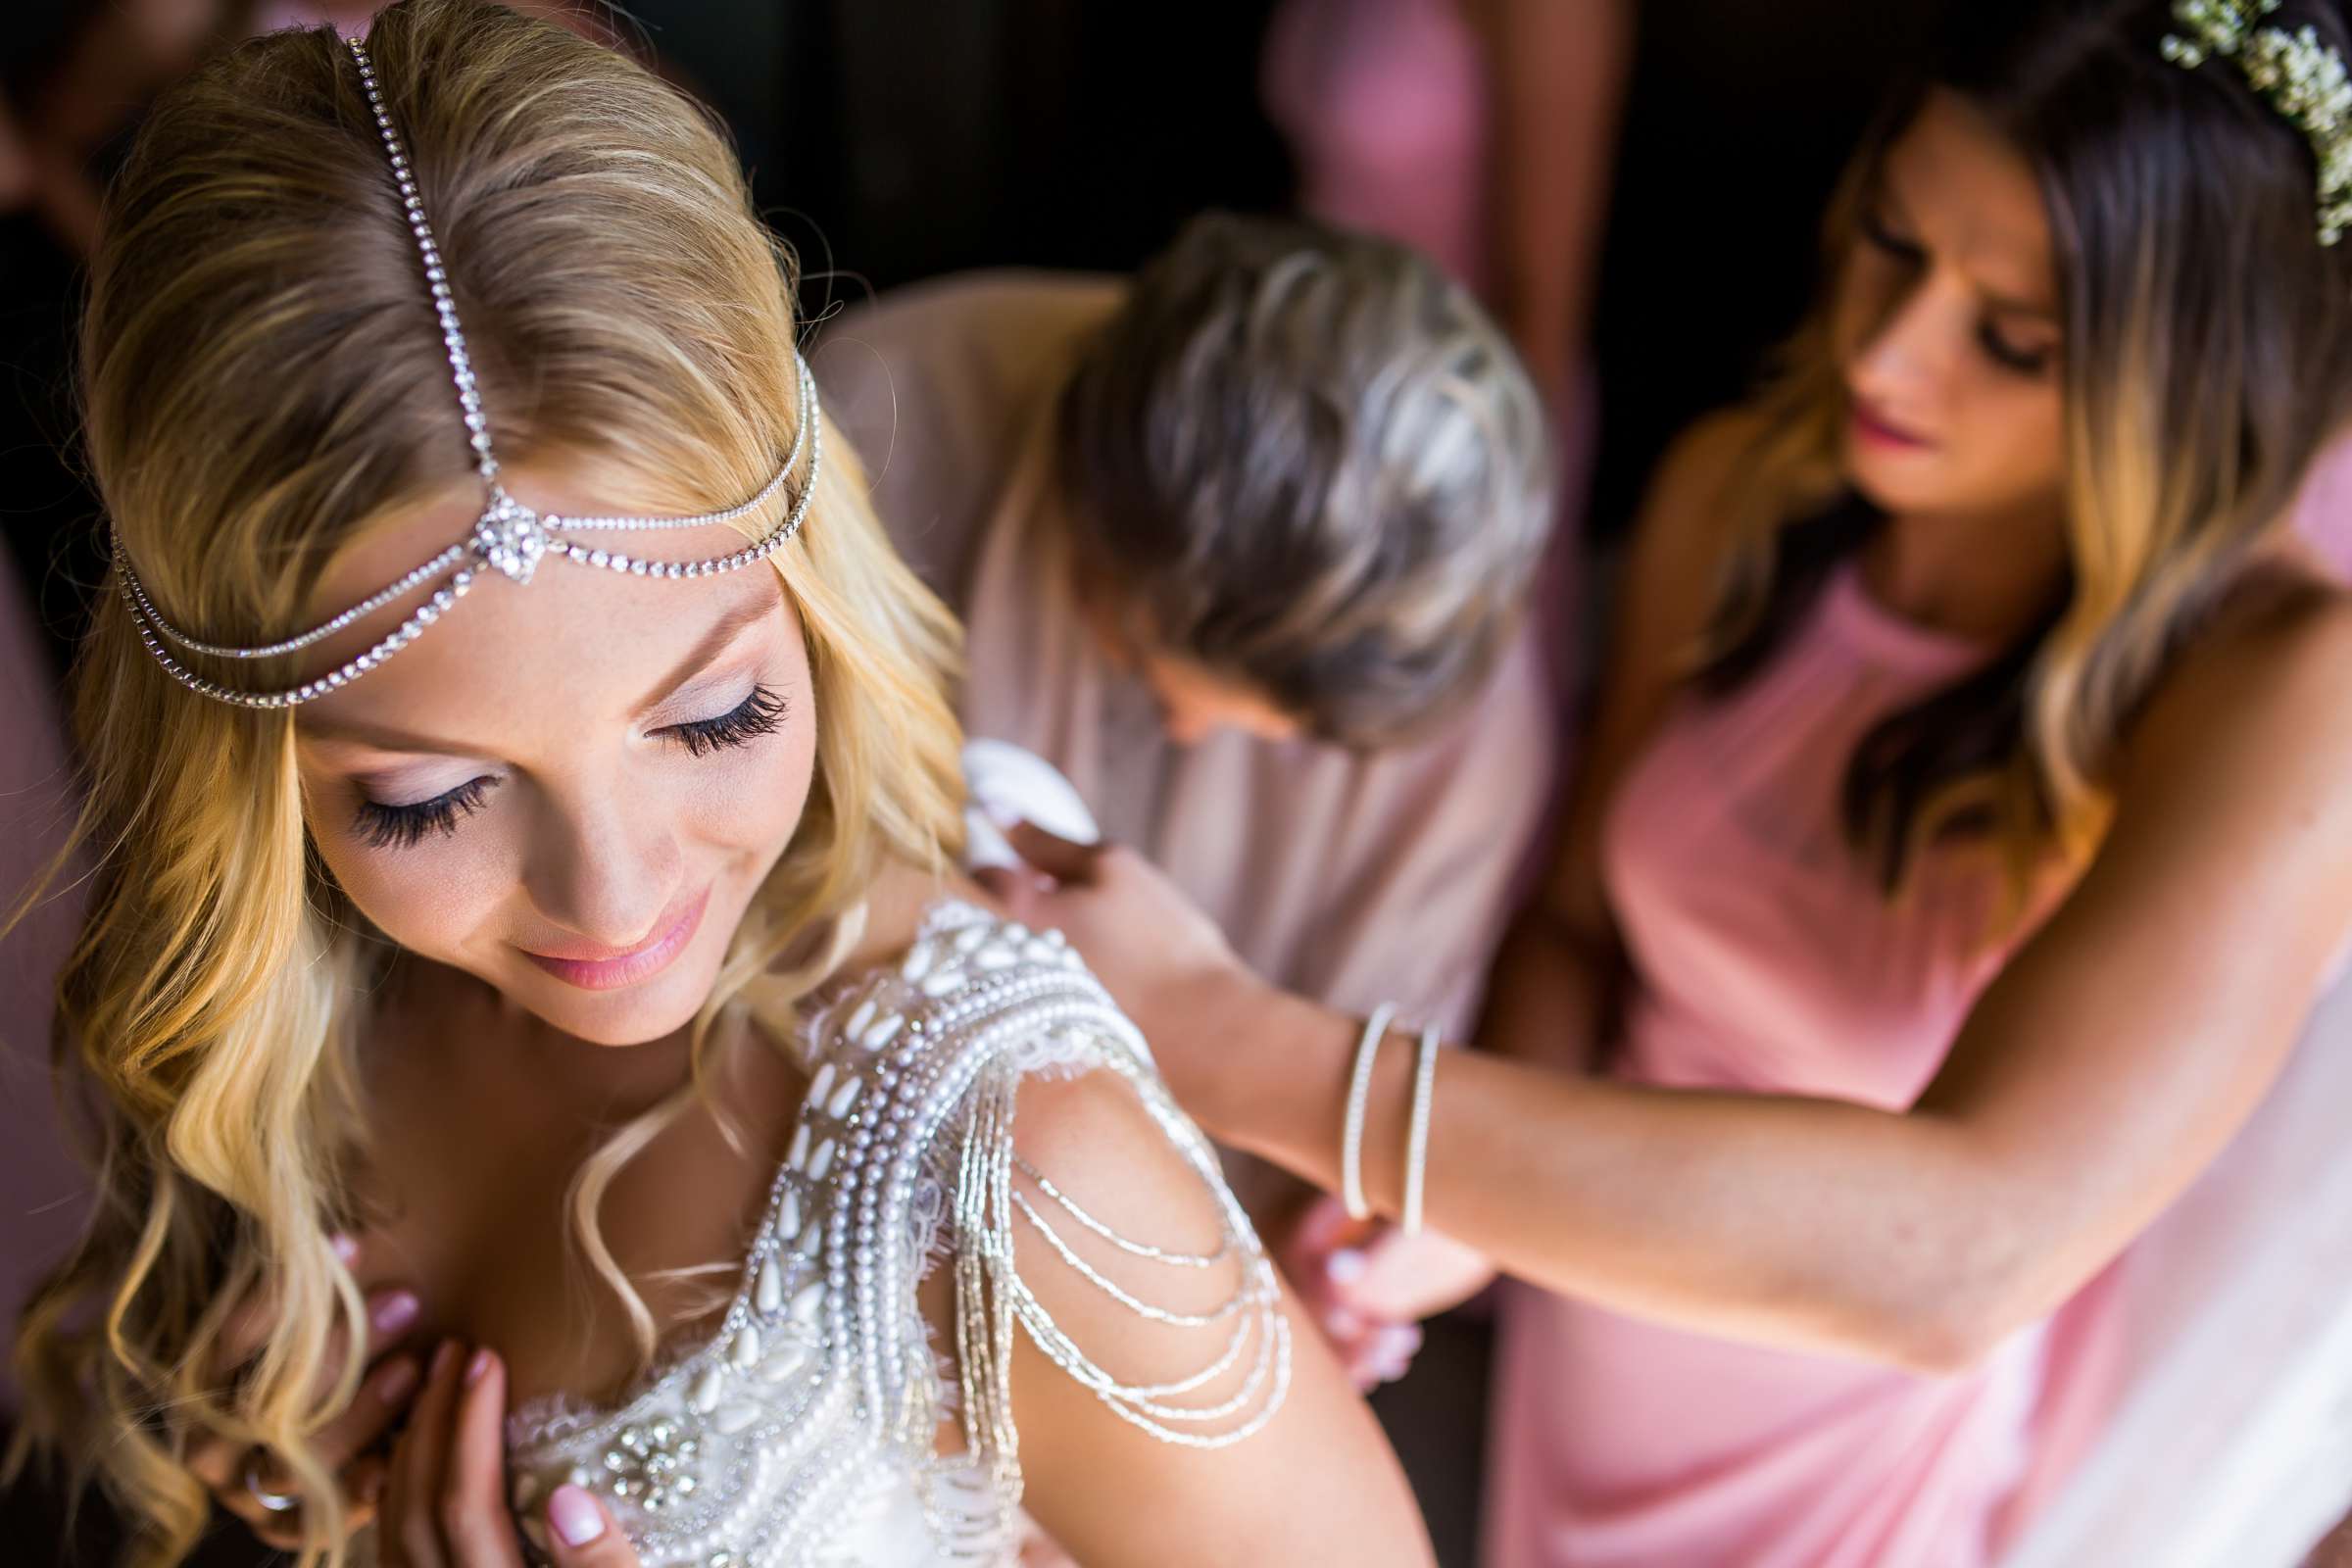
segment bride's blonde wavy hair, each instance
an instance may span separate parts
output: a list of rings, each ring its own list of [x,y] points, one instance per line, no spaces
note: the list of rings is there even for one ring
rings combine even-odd
[[[2061,294],[2068,579],[2033,630],[1980,671],[1886,719],[1860,742],[1844,782],[1844,825],[1886,892],[1898,891],[1928,846],[1959,838],[1992,850],[2009,870],[2013,914],[2051,857],[2080,863],[2104,834],[2116,745],[2171,656],[2238,578],[2250,551],[2274,532],[2316,454],[2352,415],[2352,246],[2323,247],[2316,238],[2317,183],[2311,146],[2223,59],[2192,73],[2165,59],[2160,40],[2178,25],[2170,0],[1970,0],[1952,7],[1924,72],[1897,94],[1849,168],[1825,225],[1833,286],[1787,348],[1779,375],[1752,402],[1760,431],[1734,485],[1733,546],[1697,679],[1718,694],[1752,678],[1801,620],[1834,567],[1859,548],[1880,519],[1849,488],[1842,456],[1848,399],[1838,331],[1838,270],[1853,252],[1879,164],[1933,88],[1957,93],[2001,130],[2034,169],[2045,204]],[[2277,25],[2313,28],[2333,47],[2351,42],[2335,6],[2292,0]]]
[[[355,1063],[365,988],[386,956],[307,844],[290,714],[230,709],[184,692],[154,663],[112,591],[103,596],[75,676],[75,717],[88,793],[77,847],[94,868],[87,920],[60,984],[59,1061],[93,1118],[99,1200],[84,1244],[35,1293],[15,1350],[26,1396],[24,1446],[59,1452],[106,1486],[135,1525],[134,1562],[178,1562],[205,1527],[209,1498],[180,1457],[199,1432],[270,1447],[289,1465],[307,1501],[305,1562],[341,1559],[342,1512],[305,1439],[357,1389],[357,1358],[323,1396],[310,1388],[336,1329],[365,1344],[362,1298],[327,1239],[359,1216],[354,1175],[365,1144]],[[467,451],[414,246],[354,63],[331,30],[256,38],[213,61],[157,103],[111,192],[90,277],[81,365],[88,454],[107,511],[167,616],[235,642],[262,642],[294,630],[324,562],[373,520],[468,478]],[[368,42],[440,239],[502,456],[580,452],[626,478],[612,508],[682,513],[726,505],[760,487],[797,429],[795,264],[755,217],[733,153],[700,109],[625,57],[481,0],[406,0],[375,18]],[[961,848],[958,733],[946,694],[957,654],[955,623],[886,544],[849,446],[828,430],[819,487],[800,536],[771,559],[805,627],[821,718],[812,795],[795,837],[748,912],[695,1028],[696,1086],[715,1020],[753,988],[769,1017],[819,982],[887,860],[941,867]],[[612,1175],[696,1090],[691,1086],[612,1138],[574,1182],[574,1239],[623,1301],[647,1355],[655,1325],[596,1231],[598,1200]],[[232,1388],[205,1375],[236,1303],[259,1289],[277,1302],[274,1329]]]

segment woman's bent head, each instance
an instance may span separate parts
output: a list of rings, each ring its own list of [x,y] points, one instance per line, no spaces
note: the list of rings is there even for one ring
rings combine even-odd
[[[1735,565],[1717,606],[1709,676],[1718,687],[1744,679],[1798,620],[1828,569],[1887,516],[1966,534],[1969,550],[2056,563],[2043,606],[2025,606],[2028,631],[1981,675],[1891,718],[1862,744],[1846,785],[1848,824],[1891,885],[1920,847],[1950,829],[1991,833],[2022,870],[2053,847],[2084,854],[2105,819],[2105,779],[2120,733],[2172,651],[2278,524],[2314,457],[2352,412],[2352,247],[2322,243],[2322,173],[2314,141],[2226,55],[2191,68],[2166,39],[2196,31],[2168,0],[1990,0],[1950,7],[1936,49],[1855,157],[1826,223],[1828,287],[1759,405],[1762,431],[1733,504],[1740,513]],[[2347,29],[2333,5],[2291,0],[2262,25],[2312,30],[2319,47],[2344,48]]]

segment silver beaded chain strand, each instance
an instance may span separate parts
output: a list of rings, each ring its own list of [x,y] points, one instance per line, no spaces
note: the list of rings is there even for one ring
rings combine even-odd
[[[407,595],[420,585],[445,575],[465,559],[470,548],[465,543],[449,547],[382,590],[308,631],[275,643],[251,648],[210,644],[183,635],[167,625],[134,581],[131,589],[145,617],[170,640],[190,651],[214,657],[244,660],[286,655],[319,642],[368,614]]]
[[[727,509],[676,516],[543,516],[509,494],[498,481],[499,466],[443,258],[423,206],[407,149],[394,126],[364,43],[347,39],[391,170],[433,305],[476,472],[486,488],[486,505],[464,541],[449,546],[371,595],[305,632],[259,646],[211,643],[172,626],[140,584],[120,530],[109,530],[121,596],[143,645],[167,674],[193,693],[233,706],[268,710],[294,707],[334,691],[384,662],[455,606],[486,568],[519,584],[528,583],[545,556],[639,577],[689,579],[738,570],[767,558],[798,534],[815,495],[822,455],[821,418],[813,377],[805,360],[795,354],[800,415],[791,450],[769,479],[749,498]],[[240,661],[288,655],[310,647],[428,585],[437,584],[430,598],[364,653],[317,678],[281,691],[243,690],[202,676],[172,656],[167,642],[196,655]],[[792,506],[776,527],[730,554],[692,562],[654,561],[577,543],[567,535],[592,532],[667,531],[731,523],[756,512],[774,498],[806,457],[806,478]]]

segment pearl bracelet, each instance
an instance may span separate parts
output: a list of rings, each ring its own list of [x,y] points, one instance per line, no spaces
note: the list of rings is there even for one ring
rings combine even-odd
[[[1423,1203],[1435,1073],[1441,1040],[1440,1030],[1434,1024],[1421,1031],[1411,1103],[1401,1221],[1405,1234],[1416,1234],[1422,1229]]]
[[[1349,1218],[1358,1222],[1371,1218],[1371,1211],[1363,1191],[1361,1158],[1363,1134],[1373,1068],[1389,1025],[1396,1010],[1394,1004],[1383,1004],[1372,1013],[1360,1038],[1351,1074],[1343,1128],[1342,1166],[1343,1199]]]

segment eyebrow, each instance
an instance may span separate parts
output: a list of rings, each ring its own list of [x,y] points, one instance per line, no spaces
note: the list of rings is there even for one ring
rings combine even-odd
[[[2055,306],[2035,303],[1977,286],[1987,306],[1999,313],[2021,316],[2054,324],[2062,324]],[[1873,193],[1876,199],[1886,204],[1907,228],[1917,228],[1907,207],[1893,188],[1893,182],[1883,163],[1875,175]]]
[[[765,619],[777,607],[781,596],[780,588],[739,605],[722,614],[670,672],[655,685],[632,710],[632,716],[640,716],[674,693],[726,651],[746,629]]]
[[[2055,325],[2062,324],[2055,307],[2025,301],[1981,289],[1986,304],[1999,313],[2019,316]]]
[[[750,627],[765,619],[781,601],[780,589],[733,607],[716,619],[682,660],[631,710],[633,718],[659,705],[711,662]],[[303,715],[302,724],[312,739],[352,739],[388,751],[436,756],[474,757],[487,755],[482,747],[432,737],[361,720],[343,719],[316,711]]]

